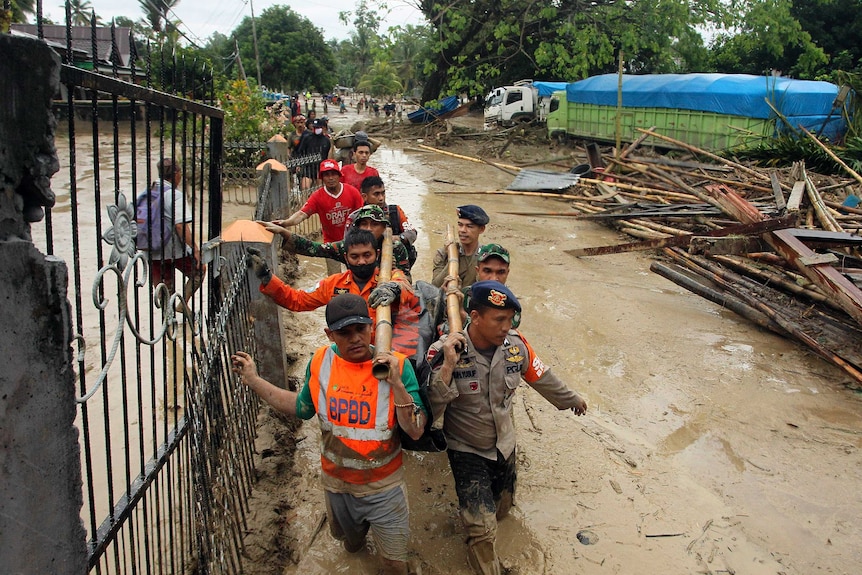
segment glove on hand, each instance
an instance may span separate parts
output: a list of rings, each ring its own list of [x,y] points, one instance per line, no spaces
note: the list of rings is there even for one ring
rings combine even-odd
[[[267,285],[272,278],[272,273],[267,263],[264,259],[261,251],[252,247],[248,247],[247,252],[249,256],[248,263],[249,267],[252,268],[255,274],[261,281],[262,285]]]
[[[370,307],[375,308],[382,306],[390,305],[398,300],[400,296],[401,289],[398,283],[389,281],[379,285],[371,292],[368,299],[368,303]]]

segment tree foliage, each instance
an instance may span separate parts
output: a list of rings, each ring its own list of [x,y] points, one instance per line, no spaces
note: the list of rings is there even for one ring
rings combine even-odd
[[[420,8],[433,27],[433,58],[426,63],[427,80],[422,97],[423,101],[435,98],[443,91],[483,92],[490,86],[534,77],[572,81],[595,74],[616,71],[618,53],[623,52],[626,71],[633,73],[687,71],[688,65],[684,58],[689,55],[703,57],[697,27],[709,24],[723,25],[730,21],[726,3],[719,0],[632,0],[628,2],[609,0],[582,0],[539,3],[532,0],[475,0],[471,2],[446,3],[439,0],[421,0]]]
[[[399,79],[397,71],[393,65],[387,61],[378,61],[373,64],[369,70],[361,79],[356,88],[373,96],[381,96],[394,95],[403,91],[403,86]]]
[[[336,67],[331,48],[324,40],[321,30],[286,6],[273,6],[264,10],[256,22],[262,81],[267,86],[284,91],[310,89],[328,92],[336,83]],[[245,70],[253,70],[255,56],[251,19],[246,17],[231,35],[238,43]]]
[[[816,45],[811,36],[792,13],[791,0],[760,0],[751,3],[740,25],[733,30],[733,34],[722,34],[717,37],[712,47],[712,62],[715,69],[724,72],[760,74],[774,70],[804,79],[813,79],[828,62],[828,57],[821,47]]]

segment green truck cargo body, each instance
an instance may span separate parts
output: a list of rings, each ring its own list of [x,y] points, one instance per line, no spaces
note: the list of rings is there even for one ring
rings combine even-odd
[[[600,75],[567,84],[565,90],[555,92],[553,97],[559,101],[559,107],[547,117],[550,135],[566,134],[576,137],[615,142],[618,120],[622,141],[632,142],[642,134],[636,130],[655,126],[658,133],[706,150],[718,150],[755,146],[778,135],[798,136],[800,126],[835,142],[841,139],[846,131],[846,110],[837,109],[839,87],[828,82],[800,80],[778,76],[760,76],[737,74],[692,73],[688,74]],[[651,137],[646,143],[665,147],[672,147],[666,142]]]
[[[637,139],[641,134],[636,128],[647,129],[655,125],[657,132],[700,148],[711,151],[756,145],[764,138],[772,137],[775,131],[775,120],[744,117],[694,110],[667,108],[626,107],[621,109],[620,124],[622,142],[630,143]],[[611,142],[616,141],[616,124],[618,111],[616,107],[566,101],[566,92],[560,91],[553,95],[560,100],[560,107],[548,116],[547,123],[550,137],[555,138],[565,134],[573,137]],[[673,149],[673,144],[650,136],[643,143]]]

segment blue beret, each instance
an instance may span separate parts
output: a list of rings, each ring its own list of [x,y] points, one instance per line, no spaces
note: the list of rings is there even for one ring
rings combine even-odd
[[[521,312],[521,305],[513,293],[503,284],[499,282],[491,280],[485,280],[474,283],[470,286],[471,292],[469,305],[471,310],[480,307],[487,307],[499,309],[512,309],[517,312]]]
[[[457,212],[458,218],[468,219],[475,224],[483,226],[488,224],[489,220],[489,217],[485,211],[480,207],[476,205],[466,205],[457,207]]]

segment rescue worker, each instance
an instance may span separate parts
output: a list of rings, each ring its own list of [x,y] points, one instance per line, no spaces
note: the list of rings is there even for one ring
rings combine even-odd
[[[322,257],[331,259],[346,264],[346,248],[343,240],[334,242],[317,242],[296,234],[272,222],[258,222],[272,233],[281,235],[286,242],[287,248],[297,254],[312,257]],[[380,249],[385,229],[389,224],[389,220],[381,209],[375,205],[365,205],[348,216],[347,220],[350,226],[359,229],[367,229],[373,233],[377,241],[377,248]],[[393,239],[393,267],[401,270],[410,282],[411,279],[409,253],[404,244],[398,239]]]
[[[475,205],[465,205],[457,208],[458,223],[459,279],[461,288],[469,286],[476,281],[477,252],[479,247],[479,236],[484,232],[489,220],[487,213],[480,207]],[[436,251],[433,262],[433,269],[432,284],[439,287],[443,285],[448,274],[448,257],[447,248],[443,247]]]
[[[403,272],[397,269],[392,269],[390,282],[378,283],[378,264],[377,241],[369,230],[353,228],[344,239],[347,271],[331,275],[321,280],[310,292],[293,288],[274,276],[258,250],[249,247],[250,263],[261,282],[260,291],[282,307],[297,312],[314,310],[325,305],[340,293],[351,293],[361,296],[372,309],[371,318],[376,319],[375,309],[382,305],[391,305],[393,322],[392,349],[413,357],[419,343],[419,318],[421,311],[420,301]]]
[[[318,214],[321,224],[324,242],[335,242],[343,239],[348,215],[362,206],[363,202],[358,190],[352,186],[341,182],[341,169],[335,160],[327,159],[320,163],[319,177],[323,182],[323,186],[314,191],[302,207],[288,218],[281,220],[275,220],[273,223],[283,228],[291,227],[299,224],[314,214]],[[331,274],[342,271],[339,264],[331,260],[327,260],[327,271]]]
[[[395,204],[387,204],[385,184],[379,176],[370,176],[363,181],[359,191],[365,205],[377,205],[386,213],[393,231],[393,236],[398,238],[408,249],[410,256],[411,268],[417,257],[414,245],[419,233],[408,219],[402,208]]]
[[[505,517],[513,504],[516,484],[516,451],[512,412],[513,398],[521,378],[558,409],[572,409],[576,415],[585,414],[587,407],[586,401],[555,376],[516,329],[520,320],[521,306],[514,294],[504,285],[496,281],[481,281],[473,284],[469,307],[469,323],[464,331],[442,337],[429,348],[428,360],[432,367],[429,397],[435,420],[445,405],[443,428],[448,445],[448,456],[458,498],[461,518],[467,534],[468,562],[479,575],[499,575],[501,570],[496,547],[497,522]]]
[[[350,554],[366,548],[366,535],[370,531],[386,575],[406,575],[408,571],[409,512],[402,463],[402,454],[397,425],[415,440],[422,434],[426,410],[418,392],[418,384],[411,363],[399,352],[379,352],[375,358],[371,344],[372,322],[365,300],[354,294],[343,294],[332,299],[326,306],[326,335],[333,345],[321,347],[314,354],[307,367],[305,383],[299,393],[277,387],[260,376],[251,355],[238,351],[231,358],[233,371],[241,377],[243,383],[278,411],[307,420],[317,414],[321,428],[320,447],[325,506],[331,533]],[[389,376],[380,382],[372,374],[372,365],[382,363],[389,364]]]

